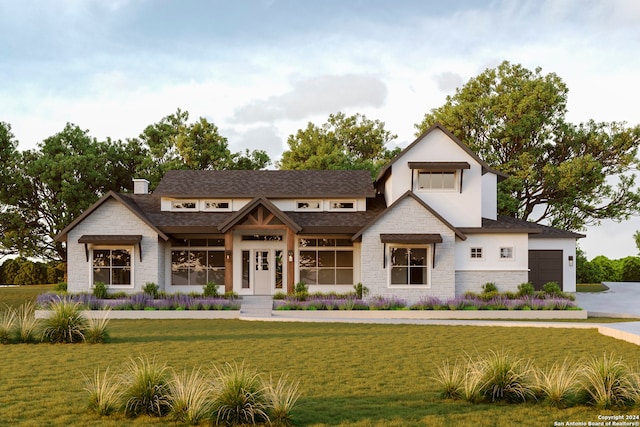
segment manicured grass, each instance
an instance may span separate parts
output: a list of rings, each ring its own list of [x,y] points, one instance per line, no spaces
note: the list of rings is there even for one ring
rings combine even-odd
[[[576,291],[579,292],[601,292],[605,291],[609,289],[608,287],[601,283],[588,283],[584,284],[577,284],[576,287]]]
[[[600,335],[594,330],[491,327],[250,322],[234,320],[114,320],[110,322],[111,343],[99,345],[79,344],[20,344],[0,346],[3,360],[0,369],[0,425],[36,425],[69,426],[100,425],[165,425],[170,421],[145,417],[130,419],[114,416],[102,418],[88,411],[83,374],[92,375],[96,368],[112,372],[126,368],[130,359],[143,356],[153,357],[178,371],[199,367],[207,371],[211,366],[237,361],[275,378],[287,373],[291,380],[299,380],[302,395],[293,411],[295,423],[303,426],[370,425],[412,426],[433,425],[553,425],[554,421],[596,421],[598,415],[609,412],[582,407],[559,410],[540,404],[473,404],[440,400],[433,376],[444,360],[454,361],[464,353],[473,354],[502,349],[516,356],[533,360],[538,367],[563,359],[568,354],[575,358],[614,353],[633,366],[640,356],[640,347]]]
[[[0,287],[0,309],[3,309],[5,303],[6,304],[15,308],[16,308],[26,301],[32,301],[35,303],[38,295],[54,290],[55,285],[31,285],[29,286],[5,287]]]

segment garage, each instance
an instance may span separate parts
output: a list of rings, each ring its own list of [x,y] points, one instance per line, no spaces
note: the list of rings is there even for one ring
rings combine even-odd
[[[563,290],[563,250],[529,250],[529,282],[531,282],[536,290],[541,290],[544,284],[552,281],[557,282]]]

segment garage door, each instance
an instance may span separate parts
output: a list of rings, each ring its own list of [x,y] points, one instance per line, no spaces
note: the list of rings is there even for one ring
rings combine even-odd
[[[536,290],[541,290],[544,284],[552,281],[557,282],[563,290],[563,250],[529,250],[529,280],[534,286]]]

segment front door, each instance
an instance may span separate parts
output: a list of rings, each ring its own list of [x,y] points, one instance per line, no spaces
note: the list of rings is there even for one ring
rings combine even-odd
[[[273,251],[269,249],[253,249],[254,267],[254,272],[253,276],[254,290],[254,295],[272,295],[272,285],[274,277],[274,265],[272,257]]]

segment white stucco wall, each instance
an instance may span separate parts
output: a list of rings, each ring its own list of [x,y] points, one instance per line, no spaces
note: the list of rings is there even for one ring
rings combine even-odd
[[[85,219],[74,227],[67,235],[68,273],[68,288],[69,292],[91,291],[92,281],[92,258],[91,249],[95,246],[90,244],[89,262],[87,261],[84,244],[78,243],[78,239],[83,235],[142,235],[142,262],[140,256],[138,245],[128,247],[132,250],[132,279],[133,285],[129,287],[113,287],[111,291],[121,291],[133,293],[142,291],[144,284],[148,282],[155,282],[162,289],[164,285],[164,278],[159,267],[159,249],[158,234],[125,206],[113,199],[108,199]]]
[[[497,175],[490,173],[485,173],[482,177],[482,217],[494,220],[497,220]]]
[[[409,168],[408,162],[466,162],[470,163],[470,169],[463,170],[462,189],[437,191],[433,190],[415,190],[416,194],[454,226],[459,227],[481,227],[483,204],[483,190],[482,167],[477,161],[439,129],[435,129],[403,154],[395,161],[392,167],[393,181],[387,182],[387,205],[391,204],[407,191],[412,190],[412,173],[418,174]],[[459,185],[459,176],[457,176],[457,185]],[[489,196],[495,197],[495,192]],[[413,177],[415,182],[418,177]]]
[[[576,240],[571,238],[567,239],[553,238],[529,238],[529,249],[534,250],[563,250],[563,292],[576,292]],[[569,265],[569,257],[571,256],[573,260],[572,265]]]
[[[362,283],[370,290],[370,295],[395,296],[406,299],[410,302],[415,302],[422,297],[431,296],[447,299],[455,296],[455,235],[453,231],[422,206],[414,199],[408,197],[396,205],[374,224],[367,229],[362,236],[361,271]],[[435,268],[431,268],[432,248],[429,244],[430,287],[422,286],[390,287],[390,263],[388,255],[389,245],[387,245],[387,254],[379,235],[385,233],[393,234],[406,233],[412,233],[438,234],[442,235],[443,243],[436,243],[435,262]],[[386,257],[386,269],[383,265],[383,257]]]

